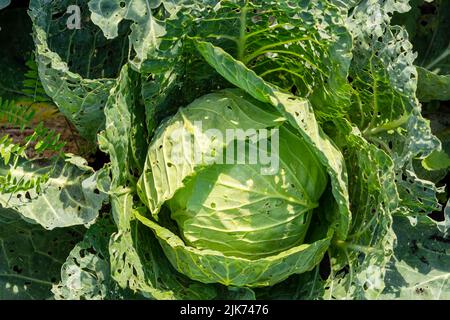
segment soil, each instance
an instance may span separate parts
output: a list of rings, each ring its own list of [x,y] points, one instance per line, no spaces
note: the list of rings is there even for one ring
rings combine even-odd
[[[67,120],[62,114],[55,114],[50,118],[43,121],[44,126],[49,129],[53,130],[56,134],[60,134],[60,141],[65,143],[65,144],[62,150],[65,153],[71,153],[79,155],[83,155],[86,151],[79,147],[87,144],[83,140],[77,133],[75,128]],[[12,127],[0,126],[0,137],[6,134],[12,138],[14,143],[22,144],[26,137],[32,134],[34,130],[32,126],[26,128],[22,130],[18,127]],[[36,155],[33,144],[26,151],[28,158],[34,158]],[[48,158],[52,157],[56,153],[45,151],[42,157]]]

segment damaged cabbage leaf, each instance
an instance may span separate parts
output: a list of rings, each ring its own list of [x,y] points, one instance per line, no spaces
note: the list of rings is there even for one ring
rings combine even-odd
[[[39,179],[39,177],[46,176],[45,180],[39,187],[0,193],[0,206],[14,209],[28,221],[32,223],[38,223],[47,229],[51,229],[82,224],[89,225],[96,219],[107,196],[97,188],[96,175],[92,168],[88,167],[84,159],[73,156],[66,159],[59,159],[47,161],[43,160],[29,160],[21,159],[16,168],[11,164],[5,166],[4,162],[0,164],[0,172],[2,176],[8,174],[8,178],[17,181],[24,179]]]
[[[214,90],[225,88],[230,85],[197,55],[192,39],[207,41],[223,49],[266,80],[284,89],[300,96],[309,98],[314,107],[319,121],[343,115],[350,99],[346,76],[351,57],[351,37],[345,26],[344,16],[340,10],[327,2],[315,1],[295,3],[287,1],[182,1],[175,7],[171,1],[152,2],[148,7],[144,0],[126,1],[110,0],[107,6],[101,5],[102,1],[92,0],[89,4],[93,14],[93,20],[102,30],[106,37],[115,39],[120,22],[124,20],[136,22],[131,29],[132,47],[136,56],[129,61],[135,69],[146,75],[143,85],[146,107],[148,129],[151,133],[161,118],[155,116],[155,111],[165,108],[174,114],[173,103],[179,107],[187,105],[195,99]]]
[[[10,5],[11,1],[12,0],[0,0],[0,10]]]
[[[413,227],[405,217],[396,217],[394,221],[394,228],[397,235],[397,246],[394,253],[394,258],[389,267],[386,277],[387,286],[381,298],[386,299],[439,300],[446,300],[450,298],[450,238],[441,230],[439,230],[439,224],[427,217],[421,217]],[[450,217],[447,212],[446,222],[448,223]]]
[[[61,280],[58,284],[54,284],[52,290],[55,298],[61,300],[93,300],[116,299],[139,299],[139,297],[128,290],[122,290],[111,276],[109,248],[109,236],[117,229],[109,217],[101,219],[86,232],[84,238],[72,250],[66,260],[61,269]]]
[[[2,246],[0,253],[0,300],[25,300],[32,299],[36,300],[49,299],[53,298],[50,289],[60,279],[61,267],[73,246],[82,238],[83,232],[81,227],[60,229],[49,231],[38,225],[28,223],[12,210],[0,208],[0,242]]]
[[[90,21],[89,17],[90,13],[86,1],[80,3],[80,9],[79,26],[76,22],[78,18],[78,6],[73,6],[73,11],[68,10],[74,4],[69,0],[60,1],[31,0],[29,14],[33,22],[33,35],[36,47],[36,59],[38,66],[40,79],[46,92],[53,100],[63,114],[74,124],[81,136],[91,141],[95,141],[96,135],[104,126],[104,115],[103,111],[110,91],[115,82],[114,79],[120,71],[122,66],[128,57],[127,25],[123,25],[121,34],[117,39],[110,41],[105,38],[99,28]]]
[[[418,53],[418,57],[416,61],[419,78],[419,82],[417,94],[419,99],[424,102],[428,102],[432,100],[438,100],[445,101],[450,99],[450,38],[448,32],[450,28],[450,2],[443,0],[436,0],[432,1],[420,0],[413,0],[411,3],[411,11],[395,16],[394,22],[405,26],[409,33],[411,42],[414,44],[414,48]]]

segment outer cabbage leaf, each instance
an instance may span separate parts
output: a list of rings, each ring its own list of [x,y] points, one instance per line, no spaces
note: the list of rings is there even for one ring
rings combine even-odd
[[[0,253],[0,298],[18,300],[28,299],[39,300],[52,298],[51,288],[60,278],[60,272],[62,264],[72,248],[82,237],[83,230],[76,228],[57,229],[50,231],[44,229],[39,225],[27,223],[11,210],[0,208],[0,242],[2,249]]]
[[[0,10],[5,8],[6,7],[10,5],[11,1],[12,0],[0,0]]]
[[[129,179],[133,179],[133,174],[136,172],[141,173],[148,145],[147,144],[147,131],[145,125],[145,121],[144,108],[141,103],[142,98],[140,88],[140,76],[126,65],[123,68],[116,84],[113,88],[105,108],[106,126],[106,130],[102,131],[98,136],[99,145],[101,150],[108,153],[111,159],[112,182],[112,188],[119,186]]]
[[[418,97],[421,101],[426,102],[433,100],[441,100],[443,101],[450,100],[450,74],[440,75],[421,67],[417,67],[419,80],[418,87]],[[450,52],[450,49],[447,50]]]
[[[415,226],[412,226],[406,217],[396,217],[394,221],[394,228],[398,237],[398,244],[395,250],[394,258],[386,275],[387,287],[381,298],[386,299],[410,299],[417,300],[424,299],[431,300],[433,299],[440,300],[450,299],[450,245],[447,233],[447,238],[438,228],[438,224],[434,221],[427,217],[421,217]]]
[[[123,19],[133,21],[133,25],[131,26],[130,43],[135,53],[135,57],[130,61],[135,68],[139,70],[143,62],[147,59],[147,55],[154,55],[161,42],[161,37],[165,35],[165,29],[163,24],[153,14],[153,10],[158,8],[163,1],[125,0],[127,1],[110,0],[106,1],[98,0],[91,0],[89,3],[89,8],[92,13],[91,17],[93,22],[101,28],[106,38],[111,39],[118,37],[119,31],[119,25]]]
[[[350,95],[346,78],[351,56],[351,38],[345,26],[343,14],[339,9],[323,1],[295,2],[289,1],[180,1],[175,5],[170,1],[146,2],[142,0],[126,1],[110,0],[106,1],[90,1],[90,7],[94,21],[108,37],[114,38],[120,22],[125,19],[134,21],[131,37],[135,40],[132,45],[136,55],[131,61],[134,67],[147,75],[143,84],[145,95],[148,131],[152,131],[161,118],[155,116],[155,112],[165,108],[167,114],[173,113],[175,105],[180,107],[209,92],[229,86],[198,55],[189,38],[206,40],[224,49],[259,74],[266,80],[304,97],[308,96],[316,109],[316,115],[319,120],[327,119],[332,120],[336,115],[343,116],[348,105]]]
[[[417,81],[417,73],[414,63],[416,56],[413,52],[405,30],[397,26],[389,26],[391,18],[390,14],[396,11],[403,12],[407,9],[402,1],[390,3],[383,3],[373,0],[361,2],[353,11],[348,23],[355,37],[354,59],[350,71],[354,95],[353,101],[354,107],[351,116],[353,122],[357,124],[367,140],[385,150],[394,161],[398,191],[401,199],[401,210],[405,213],[415,215],[424,211],[431,211],[440,209],[435,194],[441,191],[432,183],[418,177],[413,166],[413,159],[425,159],[432,151],[441,149],[440,142],[431,132],[429,122],[422,117],[420,105],[416,97]]]
[[[45,90],[66,117],[74,124],[81,135],[91,141],[95,140],[97,132],[104,127],[104,115],[102,111],[106,103],[110,91],[114,83],[113,79],[117,76],[123,63],[126,62],[128,41],[126,35],[127,25],[123,26],[121,36],[112,41],[107,41],[97,27],[89,21],[87,3],[82,2],[80,22],[84,25],[79,29],[68,28],[68,25],[77,13],[69,14],[68,7],[74,4],[70,1],[56,1],[34,0],[30,4],[30,16],[33,22],[33,34],[36,47],[36,58],[39,69],[39,75]]]
[[[347,144],[344,148],[343,153],[347,164],[349,179],[349,192],[353,218],[348,236],[345,242],[337,242],[330,252],[330,263],[331,275],[325,282],[325,289],[321,297],[327,299],[373,299],[379,296],[384,288],[384,276],[387,269],[386,265],[391,259],[396,238],[392,228],[392,216],[397,212],[400,202],[395,181],[395,174],[393,161],[386,153],[364,139],[357,129],[353,127],[352,131],[342,130],[341,134],[345,135],[347,139]],[[374,166],[378,170],[373,170]]]
[[[294,94],[310,100],[315,110],[315,114],[319,121],[330,120],[337,116],[342,116],[348,106],[350,96],[346,79],[351,57],[351,37],[345,25],[345,17],[339,9],[325,1],[269,1],[223,1],[218,9],[211,10],[211,17],[196,18],[192,36],[201,41],[207,41],[224,50],[243,63],[266,81]]]
[[[433,100],[441,100],[445,101],[450,99],[450,39],[448,35],[448,31],[450,27],[450,5],[448,1],[442,0],[427,1],[423,0],[413,0],[411,3],[412,8],[410,12],[401,14],[395,16],[394,22],[403,25],[407,28],[411,40],[414,45],[414,49],[418,52],[418,57],[416,63],[418,67],[418,89],[417,93],[420,100],[426,102]]]
[[[174,113],[179,106],[186,105],[203,93],[207,93],[221,85],[211,68],[205,68],[206,64],[202,63],[196,63],[196,59],[191,53],[194,49],[190,43],[185,43],[186,34],[193,22],[194,17],[191,12],[204,12],[209,1],[186,1],[174,3],[170,1],[157,1],[151,2],[139,0],[125,1],[110,0],[106,1],[90,1],[89,5],[92,12],[93,21],[102,29],[106,37],[111,38],[116,37],[116,31],[122,20],[134,22],[130,36],[134,40],[131,44],[132,55],[130,59],[130,66],[142,73],[142,95],[145,105],[147,131],[151,134],[163,118]],[[187,63],[192,66],[197,65],[193,68],[185,68]],[[211,1],[213,6],[218,1]]]
[[[52,291],[56,299],[73,300],[128,299],[135,299],[140,297],[133,294],[128,290],[122,290],[114,280],[111,275],[110,265],[109,246],[110,235],[117,230],[112,222],[110,216],[100,220],[88,229],[82,241],[77,244],[72,250],[66,260],[61,269],[61,282],[53,286]]]
[[[138,219],[154,231],[160,242],[165,254],[178,271],[185,273],[191,278],[206,283],[220,283],[228,286],[232,285],[238,287],[247,286],[251,287],[270,286],[283,280],[294,273],[302,273],[310,270],[320,262],[331,241],[332,233],[325,238],[309,244],[303,244],[269,257],[251,260],[230,256],[225,256],[221,252],[212,250],[200,250],[186,245],[176,234],[139,214]]]
[[[22,215],[27,221],[40,224],[47,229],[51,229],[82,224],[89,225],[96,219],[107,196],[97,188],[96,178],[97,174],[93,172],[92,168],[88,167],[84,159],[77,157],[71,157],[66,159],[57,159],[46,163],[40,160],[22,160],[12,171],[3,164],[0,168],[0,172],[5,171],[10,173],[15,180],[30,179],[44,175],[49,175],[45,183],[38,188],[26,190],[0,194],[0,206],[8,208],[12,208]]]
[[[350,201],[352,205],[352,225],[347,240],[332,247],[330,258],[331,275],[326,279],[322,279],[316,270],[293,279],[286,283],[288,287],[275,286],[269,290],[269,297],[275,298],[279,295],[293,295],[298,298],[353,299],[373,299],[381,296],[386,285],[384,280],[396,241],[396,236],[392,227],[392,216],[399,213],[417,214],[438,208],[435,194],[438,190],[433,183],[418,179],[412,168],[412,159],[419,156],[423,158],[438,146],[438,142],[431,134],[428,123],[422,118],[415,96],[416,83],[412,65],[414,57],[402,29],[389,29],[388,25],[392,12],[406,12],[409,8],[407,1],[395,1],[383,2],[374,0],[346,3],[352,10],[347,23],[355,38],[354,59],[351,66],[349,79],[353,88],[353,106],[351,112],[352,120],[363,132],[355,128],[351,129],[343,122],[328,132],[341,147],[348,165]],[[378,128],[373,132],[365,131],[369,123]],[[303,283],[310,283],[311,290],[305,290]],[[387,133],[374,138],[372,134]],[[267,292],[262,291],[262,297],[266,297]],[[412,186],[415,191],[407,192]]]
[[[405,31],[401,28],[389,26],[392,13],[408,11],[409,7],[405,1],[393,1],[385,2],[374,0],[361,1],[352,10],[347,23],[354,37],[353,59],[349,75],[353,93],[350,119],[358,128],[349,129],[342,123],[331,133],[336,135],[340,145],[344,146],[344,155],[347,161],[350,180],[350,191],[353,219],[350,233],[346,244],[338,244],[338,251],[331,255],[331,269],[335,270],[327,281],[327,289],[324,298],[344,298],[373,299],[379,297],[385,286],[384,279],[388,263],[392,255],[396,237],[392,228],[392,216],[396,214],[405,214],[414,216],[430,212],[439,208],[436,195],[440,190],[431,182],[419,178],[414,170],[413,161],[418,158],[423,159],[439,147],[439,141],[432,135],[428,122],[423,119],[420,107],[415,96],[417,84],[417,74],[413,65],[415,57]],[[380,170],[374,171],[374,166]]]

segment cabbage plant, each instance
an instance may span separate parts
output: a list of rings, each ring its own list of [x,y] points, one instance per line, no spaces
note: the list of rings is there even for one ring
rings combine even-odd
[[[317,299],[448,298],[449,259],[448,242],[450,220],[442,178],[448,173],[448,157],[423,114],[421,102],[445,98],[445,92],[439,95],[422,94],[432,82],[418,78],[417,56],[405,27],[395,24],[393,19],[411,18],[409,0],[311,0],[307,1],[243,0],[81,0],[69,11],[72,1],[31,0],[28,13],[32,23],[33,69],[25,76],[26,93],[39,93],[63,114],[95,159],[89,164],[81,157],[63,153],[56,135],[39,126],[23,146],[7,136],[0,137],[0,241],[5,247],[0,258],[11,264],[0,264],[0,298],[113,299]],[[6,109],[9,121],[32,121],[34,114],[18,110],[17,117],[11,116],[15,103],[0,101],[0,117]],[[32,141],[36,143],[36,157],[26,155]],[[49,160],[42,154],[48,149],[59,152]],[[430,69],[444,87],[445,75]],[[69,27],[68,21],[80,21],[80,29]],[[30,265],[48,265],[41,270],[29,269]],[[430,218],[439,213],[441,222]],[[28,279],[38,279],[29,287]]]

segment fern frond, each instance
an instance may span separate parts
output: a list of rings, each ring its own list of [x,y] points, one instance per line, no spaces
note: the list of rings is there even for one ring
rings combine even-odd
[[[60,142],[60,134],[55,132],[54,130],[49,129],[44,126],[41,121],[34,129],[34,133],[24,139],[28,145],[34,144],[34,150],[39,156],[45,152],[60,153],[64,146],[65,146],[65,142]]]
[[[18,157],[25,157],[25,151],[27,146],[21,146],[12,142],[14,141],[8,135],[4,135],[6,136],[0,137],[0,156],[3,160],[4,165],[8,165],[10,163],[11,159],[15,159],[14,160]]]
[[[0,137],[0,156],[3,160],[0,164],[0,193],[15,193],[21,191],[27,191],[34,188],[38,194],[42,190],[42,186],[48,181],[48,177],[53,172],[47,168],[45,172],[40,172],[39,166],[25,168],[25,163],[30,163],[40,158],[36,156],[34,159],[27,159],[26,155],[26,151],[33,142],[37,144],[34,146],[36,154],[41,154],[46,151],[60,151],[64,145],[64,143],[59,142],[59,135],[55,135],[53,131],[45,128],[41,128],[25,139],[26,143],[22,145],[14,143],[11,137],[6,136]],[[56,162],[64,154],[60,153],[52,159]]]
[[[35,61],[34,54],[26,62],[26,66],[28,67],[28,71],[24,74],[25,78],[22,84],[23,85],[22,92],[25,96],[29,97],[35,102],[50,102],[51,100],[47,95],[40,80],[39,76],[38,67]]]
[[[39,171],[39,167],[34,167],[24,170],[24,162],[40,159],[44,153],[49,153],[56,155],[55,159],[65,156],[62,151],[65,143],[60,141],[60,134],[45,127],[41,121],[30,136],[25,137],[22,144],[14,143],[13,139],[7,135],[0,137],[0,158],[3,160],[0,164],[0,193],[12,193],[34,189],[39,193],[51,173],[51,170],[43,173]],[[26,154],[32,147],[34,155],[30,160]]]
[[[23,130],[32,120],[34,116],[35,112],[34,110],[28,107],[24,107],[19,105],[14,101],[4,100],[0,96],[0,125],[16,126]]]

